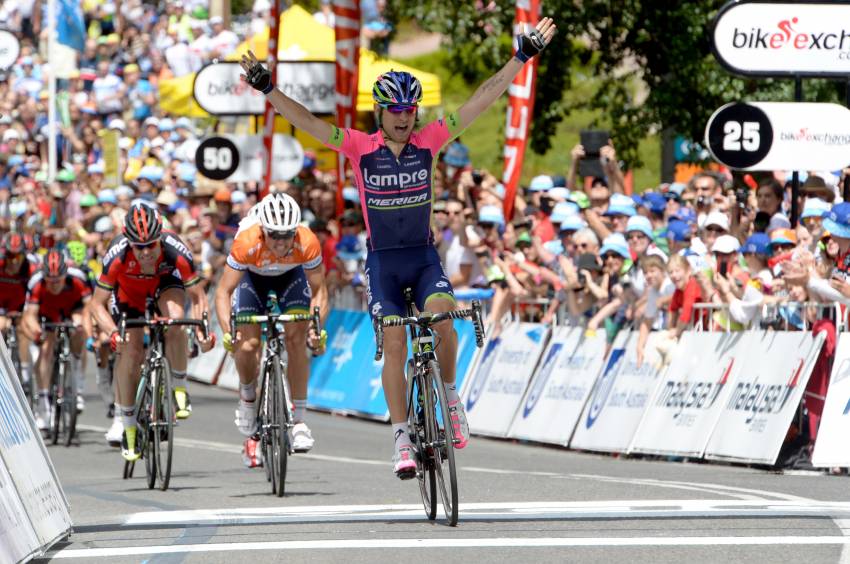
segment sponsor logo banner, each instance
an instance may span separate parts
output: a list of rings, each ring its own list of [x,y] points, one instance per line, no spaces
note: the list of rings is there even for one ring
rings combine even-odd
[[[516,414],[508,435],[510,437],[564,445],[568,443],[604,362],[605,340],[604,331],[591,338],[586,338],[582,328],[557,327],[530,384],[519,410]]]
[[[796,412],[824,339],[823,333],[813,338],[809,332],[748,332],[740,342],[736,356],[745,358],[736,379],[728,384],[729,390],[719,419],[706,448],[705,458],[743,461],[768,464],[774,463],[792,419]]]
[[[585,408],[570,444],[571,448],[612,452],[627,452],[644,413],[661,381],[660,359],[655,348],[656,334],[651,334],[646,346],[645,361],[638,367],[636,350],[637,334],[630,331],[621,331],[618,335],[607,360],[597,380],[596,386]]]
[[[742,350],[740,344],[747,336],[743,333],[686,332],[681,339],[672,361],[643,418],[632,445],[632,451],[656,454],[691,456],[701,456],[732,389],[732,385],[743,362]]]
[[[828,391],[812,459],[813,465],[819,467],[850,466],[850,451],[847,447],[848,439],[850,435],[850,334],[844,333],[839,336],[836,348]]]
[[[360,25],[361,17],[359,0],[333,0],[334,23],[336,53],[335,68],[335,95],[336,125],[340,128],[351,128],[355,125],[359,74]],[[342,152],[337,152],[338,209],[342,209],[342,190],[345,179],[345,158]]]
[[[462,396],[467,412],[471,432],[494,436],[506,436],[513,417],[522,404],[526,389],[546,343],[549,330],[539,325],[526,323],[512,323],[505,326],[500,336],[487,342]]]
[[[846,77],[850,72],[850,5],[844,2],[797,3],[745,2],[728,3],[720,12],[715,20],[713,34],[714,53],[720,63],[732,72],[750,76],[775,76],[794,75],[827,77],[834,76]]]

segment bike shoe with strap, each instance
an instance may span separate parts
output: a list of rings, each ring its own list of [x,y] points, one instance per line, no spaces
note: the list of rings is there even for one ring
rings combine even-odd
[[[243,463],[246,467],[250,468],[263,467],[263,462],[262,450],[260,447],[260,441],[252,437],[249,437],[244,441],[241,455]]]
[[[309,427],[303,422],[299,422],[294,425],[292,429],[292,447],[295,453],[305,453],[310,451],[314,445],[314,440],[312,437]]]
[[[80,394],[79,393],[76,397],[76,409],[78,414],[81,414],[85,409],[85,402],[84,397]]]
[[[110,428],[105,434],[106,443],[113,447],[120,447],[122,442],[123,432],[123,426],[120,417],[115,417]]]
[[[462,449],[468,444],[469,438],[469,428],[463,404],[459,401],[449,402],[449,412],[454,435],[458,442],[454,445],[456,449]]]
[[[122,446],[122,456],[125,461],[132,462],[136,461],[142,456],[137,441],[137,427],[132,427],[124,430],[122,437],[121,448]]]
[[[47,431],[49,428],[50,417],[48,405],[42,405],[42,402],[39,402],[39,404],[35,411],[35,419],[37,427],[40,431]]]
[[[238,403],[238,407],[235,411],[235,423],[241,434],[247,437],[250,437],[256,433],[256,401],[249,402],[240,399]]]
[[[409,444],[400,444],[396,443],[395,452],[392,459],[393,463],[394,472],[399,479],[406,480],[416,477],[416,459],[415,450],[413,446]]]
[[[176,407],[176,415],[177,419],[186,419],[191,415],[192,409],[190,398],[185,386],[174,386],[174,395]]]

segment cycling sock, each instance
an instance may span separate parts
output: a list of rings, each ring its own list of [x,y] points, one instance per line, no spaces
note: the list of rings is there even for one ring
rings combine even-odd
[[[120,413],[122,424],[125,429],[135,427],[134,406],[123,406],[116,404],[116,412]]]
[[[21,376],[24,383],[31,381],[32,375],[31,364],[25,364],[21,363]]]
[[[38,392],[39,404],[43,410],[48,411],[50,407],[49,400],[49,391],[46,389],[40,389]]]
[[[301,400],[293,400],[294,408],[293,418],[295,423],[303,422],[306,414],[307,402],[306,398]]]
[[[172,370],[172,376],[174,380],[174,385],[179,386],[185,388],[187,387],[187,375],[185,371],[180,371]]]
[[[407,445],[411,444],[410,439],[408,433],[408,425],[409,424],[405,423],[392,424],[392,429],[396,445],[397,446]]]
[[[459,397],[456,386],[456,382],[449,383],[445,383],[445,389],[448,402],[451,404],[459,401]]]
[[[81,369],[82,359],[79,357],[72,355],[71,358],[71,362],[72,372],[76,375],[77,379],[77,390],[78,394],[83,394],[85,387],[85,372]]]
[[[248,402],[252,402],[256,400],[256,387],[254,382],[248,384],[244,384],[240,383],[240,398],[244,401]]]

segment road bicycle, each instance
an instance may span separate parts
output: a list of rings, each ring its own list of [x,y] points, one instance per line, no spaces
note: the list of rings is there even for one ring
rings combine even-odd
[[[50,397],[52,401],[50,425],[50,436],[52,444],[58,444],[61,436],[65,446],[70,446],[75,436],[77,419],[77,375],[72,368],[71,335],[78,328],[72,321],[54,322],[48,322],[42,318],[41,327],[42,335],[52,331],[55,335],[55,340],[50,392]]]
[[[290,323],[309,321],[317,335],[321,334],[319,315],[319,308],[315,307],[312,314],[292,314],[272,313],[264,315],[246,314],[232,314],[230,324],[231,334],[236,335],[237,326],[241,324],[261,324],[264,345],[260,371],[260,387],[257,417],[257,431],[253,439],[259,440],[267,479],[271,484],[272,492],[279,497],[284,496],[288,456],[294,453],[290,433],[294,425],[292,396],[286,376],[288,359],[285,344],[285,326]],[[269,292],[269,312],[279,311],[275,292]]]
[[[184,327],[201,327],[205,340],[209,334],[208,316],[205,311],[202,320],[183,318],[147,317],[143,319],[128,319],[123,313],[119,325],[119,335],[123,341],[128,328],[147,328],[150,337],[141,371],[140,381],[136,393],[135,410],[139,431],[136,437],[144,460],[148,489],[154,489],[158,479],[160,490],[167,490],[170,482],[172,466],[174,427],[176,423],[171,367],[165,354],[165,335],[169,329],[180,330]],[[132,478],[136,461],[125,461],[123,479]]]
[[[412,345],[412,358],[407,361],[405,374],[407,383],[407,410],[409,430],[416,453],[416,473],[425,512],[429,520],[436,519],[438,491],[449,526],[456,526],[458,519],[458,490],[454,449],[459,440],[454,434],[445,390],[436,354],[436,348],[439,343],[431,326],[446,320],[470,318],[473,322],[476,344],[479,348],[483,345],[484,335],[480,302],[474,300],[470,309],[434,314],[427,312],[415,314],[411,289],[404,292],[408,316],[385,319],[378,315],[375,320],[376,338],[376,362],[383,356],[383,328],[405,326],[409,328],[409,334]]]
[[[32,374],[28,382],[24,381],[21,367],[20,348],[20,344],[18,336],[17,323],[21,316],[19,312],[7,312],[5,315],[9,321],[9,325],[5,332],[4,336],[7,348],[9,352],[12,365],[20,381],[31,410],[34,412],[37,402],[37,387],[33,380],[34,376]]]

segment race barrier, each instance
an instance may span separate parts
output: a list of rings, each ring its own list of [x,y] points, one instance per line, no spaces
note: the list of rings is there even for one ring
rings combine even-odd
[[[582,328],[558,327],[551,329],[530,323],[509,323],[498,337],[488,339],[469,374],[462,395],[472,433],[555,444],[581,450],[618,453],[643,453],[764,464],[774,464],[822,347],[824,337],[806,331],[686,332],[671,355],[669,364],[664,366],[656,347],[660,334],[650,334],[642,363],[637,362],[637,331],[621,330],[605,356],[606,340],[603,333],[587,337]],[[850,448],[838,445],[838,439],[850,429],[850,417],[832,433],[823,429],[831,423],[829,414],[850,412],[850,341],[843,345],[842,379],[847,378],[836,401],[828,402],[821,433],[833,438],[844,457],[839,465],[850,465]]]
[[[0,338],[0,562],[15,562],[26,561],[44,554],[49,547],[70,534],[72,525],[68,503],[33,418],[17,376],[9,359],[9,354],[4,342]]]
[[[812,458],[812,462],[815,467],[850,467],[850,446],[847,441],[850,434],[850,334],[844,333],[838,337],[828,391],[821,421]]]

